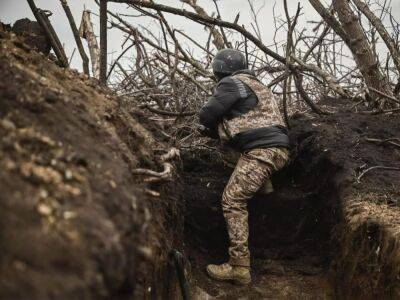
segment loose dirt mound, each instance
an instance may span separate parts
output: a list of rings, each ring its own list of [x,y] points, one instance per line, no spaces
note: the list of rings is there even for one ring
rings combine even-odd
[[[400,281],[398,277],[399,271],[400,194],[399,190],[400,172],[381,169],[370,170],[358,180],[360,174],[369,167],[377,165],[399,167],[398,162],[400,155],[398,145],[371,142],[370,138],[379,139],[396,138],[400,130],[400,117],[396,115],[375,115],[357,114],[345,108],[347,104],[338,100],[331,100],[326,103],[334,108],[340,107],[335,114],[328,116],[297,115],[293,117],[291,136],[293,144],[291,164],[273,178],[275,192],[267,196],[258,196],[249,203],[250,215],[250,245],[253,256],[253,284],[248,287],[236,287],[230,284],[216,283],[206,277],[204,270],[207,263],[220,263],[226,260],[228,241],[220,204],[220,196],[232,170],[226,168],[218,157],[218,152],[205,149],[186,153],[184,159],[186,210],[186,224],[187,252],[192,263],[193,277],[192,283],[200,296],[204,292],[217,298],[230,299],[244,298],[249,299],[309,299],[399,297]]]
[[[153,160],[154,152],[161,148],[149,132],[130,115],[127,103],[99,87],[97,82],[86,78],[71,70],[61,69],[42,55],[30,50],[23,42],[12,34],[0,31],[0,71],[2,78],[0,82],[0,253],[0,299],[87,299],[137,297],[172,294],[174,275],[167,269],[168,252],[181,237],[182,219],[179,204],[179,196],[168,192],[169,186],[159,187],[160,199],[147,196],[144,185],[137,176],[132,175],[131,170],[137,167],[157,168]]]

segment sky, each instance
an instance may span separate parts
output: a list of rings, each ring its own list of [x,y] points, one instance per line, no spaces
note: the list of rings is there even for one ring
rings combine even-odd
[[[65,49],[67,56],[70,57],[75,47],[75,42],[66,17],[59,0],[35,0],[36,5],[40,8],[51,11],[53,14],[50,19]],[[254,0],[256,9],[262,7],[259,13],[259,18],[262,40],[267,45],[272,43],[274,34],[273,9],[275,4],[275,11],[277,15],[283,15],[283,0]],[[17,20],[26,17],[35,20],[26,0],[0,0],[0,21],[4,23],[13,23]],[[238,13],[240,13],[239,23],[245,25],[248,29],[252,20],[247,0],[219,0],[218,2],[220,7],[222,18],[229,21],[233,21]],[[183,30],[192,37],[201,42],[206,40],[207,36],[202,25],[197,24],[182,17],[171,15],[167,15],[167,19],[174,28]],[[319,21],[320,17],[309,3],[308,0],[288,0],[289,8],[291,15],[295,13],[298,1],[302,7],[302,14],[299,19],[298,27],[303,27],[313,28],[309,21]],[[97,13],[99,8],[93,0],[67,0],[78,27],[80,23],[82,12],[85,8]],[[123,40],[123,34],[117,30],[109,30],[108,39],[108,60],[111,61],[121,53],[121,43]],[[158,32],[158,28],[154,21],[144,18],[129,17],[129,22],[136,26],[140,25],[149,29],[153,32]],[[129,8],[125,4],[109,3],[108,8],[114,12],[128,14],[135,13],[133,9]],[[156,0],[157,3],[178,7],[183,7],[188,10],[192,9],[178,0]],[[198,0],[198,4],[203,7],[210,13],[214,11],[214,6],[212,0]],[[394,14],[400,21],[400,0],[391,0]],[[72,67],[81,70],[81,61],[77,50],[71,62]],[[97,33],[99,20],[97,16],[91,15]],[[278,39],[285,39],[284,33]],[[329,0],[321,1],[327,4]]]

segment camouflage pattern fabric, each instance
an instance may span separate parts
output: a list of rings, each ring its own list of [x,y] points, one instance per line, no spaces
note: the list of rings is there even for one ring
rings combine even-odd
[[[258,99],[258,102],[256,106],[248,112],[240,116],[234,118],[230,120],[224,119],[220,126],[218,128],[219,136],[224,140],[229,139],[239,132],[243,132],[248,130],[271,126],[272,125],[278,125],[285,126],[285,122],[279,109],[278,103],[274,95],[268,87],[261,83],[258,79],[253,76],[245,74],[232,75],[232,78],[239,80],[246,84],[256,95]]]
[[[288,150],[284,148],[268,148],[264,149],[256,149],[250,150],[242,154],[237,164],[223,193],[222,200],[222,206],[223,212],[227,225],[230,242],[229,253],[230,259],[229,264],[247,267],[250,267],[250,253],[248,247],[248,237],[249,233],[248,220],[247,201],[252,198],[257,191],[261,188],[266,180],[275,172],[282,168],[289,159]]]
[[[223,142],[219,145],[219,151],[221,152],[222,156],[222,160],[225,166],[234,169],[241,155],[241,153],[237,150],[231,147],[227,144]]]

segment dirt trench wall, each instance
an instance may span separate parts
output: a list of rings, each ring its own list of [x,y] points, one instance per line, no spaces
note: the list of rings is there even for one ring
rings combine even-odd
[[[398,212],[394,212],[390,209],[375,204],[365,203],[360,198],[356,199],[348,199],[348,203],[344,209],[345,213],[345,220],[339,227],[337,231],[340,249],[332,269],[332,276],[334,283],[338,288],[337,292],[339,296],[345,299],[362,298],[366,298],[370,299],[378,297],[382,297],[386,299],[398,299],[400,296],[400,284],[399,280],[400,268],[400,236]]]
[[[300,251],[323,252],[329,257],[330,234],[339,217],[338,196],[336,177],[340,171],[340,167],[333,164],[329,157],[329,153],[322,152],[318,147],[314,147],[314,138],[304,138],[298,153],[292,153],[293,161],[285,168],[273,176],[274,193],[267,195],[256,195],[249,203],[250,246],[253,254],[256,258],[267,257],[273,249],[294,248],[300,244],[302,248]],[[186,236],[193,246],[215,254],[216,260],[226,259],[228,240],[225,223],[222,213],[221,202],[221,195],[233,170],[225,165],[217,152],[206,149],[186,152],[183,156],[184,166],[184,182],[186,210]]]
[[[33,51],[20,39],[9,33],[0,30],[0,142],[0,299],[118,299],[133,298],[141,299],[153,297],[165,298],[176,296],[176,277],[170,265],[168,251],[180,244],[182,237],[182,203],[179,192],[179,183],[148,186],[130,172],[133,168],[144,167],[155,169],[159,167],[154,161],[154,156],[165,148],[132,116],[130,104],[101,88],[97,82],[68,69],[61,69],[42,55]],[[152,189],[160,193],[160,197],[150,196],[145,189]]]
[[[369,167],[377,165],[389,166],[395,164],[400,155],[399,151],[394,147],[367,142],[366,138],[386,138],[396,136],[400,130],[399,115],[390,116],[354,114],[345,109],[338,109],[336,115],[310,118],[303,116],[294,119],[294,133],[298,136],[307,136],[314,141],[314,147],[320,148],[320,153],[331,152],[330,160],[340,167],[339,171],[334,178],[337,194],[337,221],[331,233],[333,252],[329,275],[332,285],[335,289],[336,296],[342,299],[374,299],[381,297],[385,299],[396,299],[400,297],[399,291],[400,283],[399,273],[400,269],[400,235],[400,212],[398,199],[400,195],[400,177],[398,172],[388,172],[384,170],[368,173],[358,181],[359,174]],[[329,102],[329,105],[346,105],[336,99],[337,103]],[[317,174],[316,179],[321,178]]]
[[[257,196],[249,203],[250,245],[256,282],[263,276],[265,259],[293,259],[314,255],[321,258],[319,265],[327,275],[332,291],[332,298],[349,299],[395,299],[399,298],[399,255],[400,251],[399,234],[400,230],[399,187],[399,173],[383,171],[368,174],[358,182],[359,173],[372,165],[391,165],[400,154],[395,148],[369,143],[365,137],[391,137],[400,132],[399,116],[390,117],[353,114],[346,110],[339,109],[335,115],[325,116],[295,115],[291,121],[292,163],[272,178],[276,192],[267,196]],[[222,192],[233,170],[224,166],[217,151],[207,148],[187,152],[183,154],[186,212],[186,232],[187,254],[193,266],[203,269],[207,263],[221,263],[227,259],[228,238],[220,204]],[[198,271],[194,281],[209,292],[218,293]],[[250,289],[238,291],[238,295],[252,293]]]

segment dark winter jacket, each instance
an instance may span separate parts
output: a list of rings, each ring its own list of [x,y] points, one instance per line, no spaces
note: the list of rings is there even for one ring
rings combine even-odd
[[[199,113],[200,123],[207,128],[210,136],[214,137],[218,137],[229,142],[232,146],[242,151],[256,148],[279,147],[289,147],[289,140],[284,122],[275,98],[271,91],[256,78],[254,72],[247,70],[242,70],[224,78],[219,81],[212,96],[209,100],[202,108]]]

